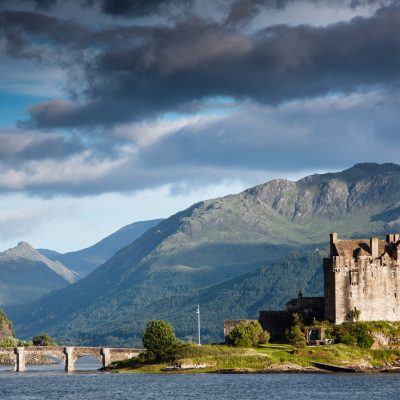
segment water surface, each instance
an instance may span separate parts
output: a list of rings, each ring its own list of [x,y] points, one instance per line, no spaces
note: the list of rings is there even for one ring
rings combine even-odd
[[[0,399],[32,400],[37,399],[72,399],[189,399],[220,399],[224,400],[241,399],[266,399],[271,400],[280,399],[291,400],[329,399],[340,400],[359,399],[380,400],[400,398],[400,374],[298,374],[232,375],[204,374],[183,375],[113,374],[95,371],[97,364],[80,365],[83,371],[68,374],[62,371],[62,365],[31,368],[28,372],[19,374],[4,370],[0,371]]]

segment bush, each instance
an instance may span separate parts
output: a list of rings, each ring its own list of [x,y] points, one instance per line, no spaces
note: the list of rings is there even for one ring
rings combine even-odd
[[[18,347],[18,339],[17,339],[13,337],[7,337],[0,340],[0,347],[10,347],[15,348],[13,347]]]
[[[171,324],[165,321],[159,320],[153,320],[148,323],[143,334],[142,341],[147,350],[146,355],[146,359],[153,359],[160,360],[169,358],[172,354],[176,348],[178,341],[176,337],[175,332]]]
[[[46,333],[40,333],[42,334],[33,337],[32,341],[34,345],[45,346],[57,346],[57,344],[51,336]]]
[[[294,314],[293,315],[293,326],[288,330],[286,334],[288,342],[292,345],[297,348],[304,348],[306,345],[306,341],[304,333],[302,331],[302,322],[300,316],[296,313]]]
[[[253,346],[253,342],[250,338],[249,333],[245,326],[244,326],[240,324],[234,328],[230,333],[228,336],[228,343],[236,347],[251,347]]]
[[[288,331],[287,335],[288,343],[292,345],[297,348],[304,348],[306,345],[306,340],[304,334],[301,329],[300,325],[293,325]]]
[[[368,324],[363,322],[345,322],[340,325],[335,327],[335,337],[338,342],[343,343],[348,345],[357,346],[363,348],[369,348],[373,345],[374,341],[373,337],[370,333],[368,328]]]
[[[230,333],[228,336],[228,343],[236,347],[256,347],[260,344],[265,344],[269,342],[270,336],[268,332],[263,330],[263,329],[258,321],[241,321]]]

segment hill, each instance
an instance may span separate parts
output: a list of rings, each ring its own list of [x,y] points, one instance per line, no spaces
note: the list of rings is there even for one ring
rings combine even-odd
[[[30,302],[53,290],[60,289],[76,281],[78,276],[59,262],[50,260],[35,250],[32,246],[25,242],[20,242],[17,246],[4,252],[0,253],[0,305],[5,305],[18,304]]]
[[[163,219],[157,219],[153,220],[136,222],[125,226],[90,247],[80,250],[63,254],[52,250],[44,249],[38,249],[39,252],[48,258],[55,261],[59,261],[69,268],[77,272],[80,277],[84,277],[98,266],[106,261],[118,251],[131,243],[152,227],[158,224]]]
[[[175,296],[192,296],[194,290],[204,289],[263,267],[267,268],[285,255],[300,250],[313,249],[327,245],[329,232],[336,231],[343,237],[378,235],[399,229],[400,191],[400,166],[393,164],[359,164],[342,172],[308,176],[298,181],[276,180],[255,187],[238,194],[201,202],[159,223],[134,242],[120,251],[84,279],[54,295],[48,295],[25,309],[10,309],[8,313],[14,321],[19,335],[30,335],[41,330],[87,343],[119,343],[131,335],[139,335],[138,330],[142,323],[143,310]],[[299,289],[293,275],[288,276],[281,270],[275,281],[275,286],[286,285],[286,295],[275,296],[277,305]],[[126,323],[118,322],[124,329],[113,333],[111,328],[122,315]],[[179,309],[165,310],[170,313]]]

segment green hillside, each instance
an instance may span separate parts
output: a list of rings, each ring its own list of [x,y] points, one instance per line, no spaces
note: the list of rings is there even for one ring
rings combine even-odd
[[[167,301],[162,299],[185,295],[194,300],[194,291],[206,290],[225,281],[273,264],[286,255],[301,250],[313,250],[327,245],[329,232],[337,231],[341,237],[366,236],[400,230],[400,224],[397,218],[400,196],[400,166],[393,164],[360,164],[340,173],[309,176],[299,181],[275,180],[238,194],[199,203],[161,222],[79,282],[23,308],[11,308],[7,311],[15,324],[18,335],[29,336],[44,329],[59,338],[70,338],[71,342],[78,339],[86,343],[122,343],[127,337],[140,335],[143,319],[154,316],[165,317],[181,310],[181,306],[169,305],[163,314],[157,313]],[[297,275],[306,274],[307,264],[296,274],[287,274],[282,266],[276,270],[274,285],[265,287],[265,301],[249,307],[248,312],[256,313],[256,307],[279,305],[298,291]],[[210,337],[214,337],[221,327],[214,325],[219,317],[211,318]],[[275,287],[283,289],[279,296],[270,295]],[[321,290],[322,276],[312,286]],[[221,319],[234,317],[224,312],[220,314]],[[272,276],[270,270],[266,269],[266,274]]]
[[[78,273],[80,277],[84,277],[98,266],[106,261],[118,251],[131,243],[138,238],[149,229],[162,221],[161,219],[146,221],[140,221],[125,226],[90,247],[80,250],[63,254],[52,250],[44,249],[37,250],[51,260],[59,261],[64,265]]]

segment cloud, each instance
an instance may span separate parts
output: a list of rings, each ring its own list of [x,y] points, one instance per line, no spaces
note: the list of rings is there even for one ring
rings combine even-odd
[[[76,137],[67,138],[61,135],[46,133],[24,131],[22,132],[16,129],[2,129],[0,132],[0,161],[7,161],[8,164],[18,164],[22,161],[28,160],[51,159],[60,160],[85,149],[83,143]]]
[[[389,96],[387,92],[371,91],[344,96],[340,95],[291,102],[278,106],[246,104],[228,114],[157,121],[116,126],[107,136],[97,136],[88,149],[82,144],[71,151],[67,152],[68,140],[57,138],[60,134],[48,137],[44,134],[38,134],[37,140],[28,136],[23,140],[5,141],[4,154],[0,154],[0,193],[22,192],[45,197],[59,195],[79,196],[115,192],[132,192],[169,185],[178,193],[182,188],[189,191],[199,187],[231,181],[254,183],[257,175],[257,182],[261,182],[263,176],[299,175],[304,172],[319,170],[338,170],[359,162],[370,161],[400,163],[397,149],[393,144],[398,138],[398,124],[399,94],[396,90]],[[35,143],[39,149],[48,149],[48,155],[34,153]],[[53,146],[57,149],[65,145],[65,150],[50,151]],[[91,136],[82,137],[83,142],[87,141]]]
[[[397,136],[397,119],[396,110],[400,104],[396,95],[387,99],[385,94],[377,92],[355,94],[350,96],[336,96],[286,104],[279,107],[259,106],[250,105],[224,118],[199,127],[190,126],[170,135],[164,137],[152,145],[142,149],[140,156],[145,168],[184,168],[188,170],[207,166],[207,168],[224,169],[229,177],[229,170],[236,174],[246,171],[260,171],[293,172],[297,169],[314,170],[321,168],[327,170],[336,170],[342,167],[369,160],[399,162],[400,158],[391,144]]]
[[[372,87],[391,87],[399,83],[400,73],[397,50],[400,33],[400,8],[381,9],[370,18],[356,18],[348,23],[339,23],[323,27],[297,26],[273,26],[253,34],[246,34],[216,23],[193,18],[181,20],[173,26],[123,27],[96,32],[78,31],[81,46],[91,46],[93,55],[86,49],[84,58],[74,57],[73,49],[80,46],[72,37],[67,39],[71,63],[68,67],[74,70],[79,66],[84,80],[80,83],[83,89],[77,99],[65,100],[57,99],[35,105],[30,110],[29,126],[47,128],[107,125],[156,117],[168,111],[184,112],[196,105],[197,109],[205,99],[226,95],[238,102],[249,101],[260,104],[277,105],[294,100],[323,96],[333,92],[348,93]],[[54,35],[60,46],[65,35]],[[31,33],[37,24],[30,22],[28,26]],[[58,23],[54,22],[48,26],[58,27]]]
[[[290,6],[300,3],[300,0],[235,0],[231,2],[228,14],[226,20],[226,24],[233,26],[243,25],[248,23],[263,11],[276,10],[283,10]],[[399,2],[396,0],[302,0],[303,5],[310,3],[315,6],[331,8],[342,8],[353,9],[369,7],[376,7],[380,8],[386,6],[392,6]]]
[[[400,8],[381,8],[371,16],[325,26],[285,25],[269,26],[253,32],[237,28],[237,24],[185,15],[166,24],[135,24],[118,18],[118,23],[94,26],[48,14],[62,5],[49,5],[43,12],[11,11],[0,13],[0,50],[16,61],[23,60],[23,70],[29,72],[31,64],[44,71],[55,71],[59,82],[69,75],[68,96],[60,96],[35,103],[28,108],[29,118],[21,122],[18,129],[0,131],[0,193],[22,192],[43,197],[62,195],[80,196],[111,192],[127,192],[170,185],[175,191],[232,180],[240,180],[253,183],[251,176],[300,173],[299,171],[338,169],[363,161],[400,162],[394,143],[397,137],[399,98],[399,66]],[[289,7],[289,2],[246,1],[250,7]],[[228,2],[224,4],[246,7],[246,2]],[[21,74],[14,74],[16,82],[22,83]],[[11,83],[0,79],[0,88]],[[156,1],[151,7],[165,7]],[[46,78],[39,74],[39,82]]]

